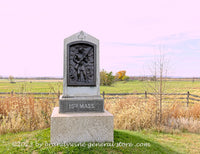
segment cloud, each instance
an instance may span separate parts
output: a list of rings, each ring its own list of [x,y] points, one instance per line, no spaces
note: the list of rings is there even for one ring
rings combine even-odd
[[[183,52],[200,51],[200,33],[198,36],[196,33],[195,37],[192,33],[174,33],[176,34],[169,35],[163,36],[165,37],[160,37],[156,39],[155,39],[148,43],[152,43],[155,46],[160,47],[167,51],[167,52],[171,52],[178,53]]]

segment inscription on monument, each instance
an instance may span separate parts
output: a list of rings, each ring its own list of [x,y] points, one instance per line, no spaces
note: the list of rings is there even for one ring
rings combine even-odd
[[[96,86],[96,45],[89,42],[83,41],[78,41],[67,45],[68,51],[67,55],[68,59],[67,78],[68,79],[67,82],[68,86]]]
[[[78,110],[78,108],[83,109],[94,109],[95,107],[95,105],[93,104],[69,104],[69,109],[72,109],[73,110],[77,108]]]
[[[64,99],[59,101],[60,111],[60,113],[71,112],[104,112],[104,107],[103,109],[104,103],[101,99],[87,99],[89,100],[76,99],[76,100],[72,98],[64,98]]]

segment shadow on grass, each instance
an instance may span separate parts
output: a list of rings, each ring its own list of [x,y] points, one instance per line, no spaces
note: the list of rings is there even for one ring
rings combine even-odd
[[[50,130],[49,128],[47,129],[34,131],[32,132],[23,132],[15,134],[9,134],[0,136],[0,153],[56,153],[92,153],[100,153],[98,154],[105,153],[178,153],[166,147],[161,146],[160,144],[149,140],[149,139],[137,132],[128,131],[124,130],[115,130],[114,133],[114,143],[74,143],[66,145],[52,146],[50,143]]]
[[[118,150],[124,153],[159,153],[179,153],[171,149],[167,147],[163,147],[163,146],[156,142],[151,141],[147,138],[149,137],[143,137],[140,133],[136,132],[129,131],[125,130],[115,130],[114,133],[114,142],[117,143],[132,143],[133,145],[130,149],[128,146],[128,148],[121,146],[123,147],[118,149]]]

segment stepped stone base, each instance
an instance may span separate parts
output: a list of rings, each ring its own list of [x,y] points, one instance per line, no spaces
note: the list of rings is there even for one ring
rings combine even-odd
[[[96,113],[91,112],[77,113],[59,113],[59,107],[55,107],[53,111],[51,118],[51,143],[54,144],[74,143],[81,142],[113,142],[113,133],[114,129],[113,122],[113,115],[107,111]]]

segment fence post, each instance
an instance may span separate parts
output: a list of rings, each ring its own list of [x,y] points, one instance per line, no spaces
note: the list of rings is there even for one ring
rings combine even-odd
[[[105,97],[105,92],[103,90],[103,100]]]
[[[58,90],[58,94],[57,95],[59,100],[60,94],[60,90]]]
[[[189,96],[190,94],[188,90],[187,95],[187,108],[189,105]]]
[[[147,91],[145,91],[145,99],[147,99]]]

